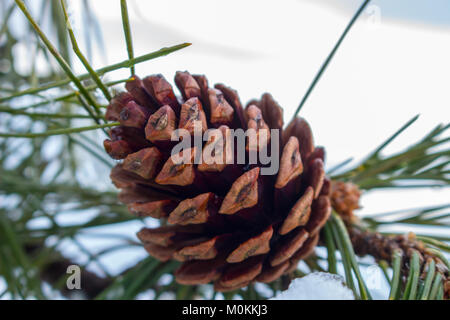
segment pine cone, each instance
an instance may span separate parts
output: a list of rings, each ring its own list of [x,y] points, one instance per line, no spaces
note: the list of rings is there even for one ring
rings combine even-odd
[[[213,282],[216,291],[229,291],[244,287],[254,281],[269,283],[295,269],[299,261],[309,255],[317,244],[319,231],[330,215],[329,182],[324,173],[324,148],[315,148],[310,127],[304,119],[296,118],[283,130],[283,111],[270,94],[264,94],[260,100],[251,101],[244,109],[236,91],[222,84],[210,88],[204,75],[191,75],[187,72],[176,72],[175,82],[183,98],[177,99],[171,86],[162,75],[148,76],[142,80],[135,76],[126,83],[126,91],[115,96],[108,107],[106,117],[121,124],[110,131],[110,139],[104,141],[104,148],[113,159],[123,160],[111,171],[111,178],[116,187],[121,188],[120,198],[136,216],[161,219],[161,228],[144,228],[137,233],[148,253],[161,261],[173,259],[183,262],[174,275],[180,284],[202,284]],[[236,159],[236,150],[231,149],[227,139],[216,139],[211,134],[202,147],[193,144],[180,162],[171,156],[172,149],[177,142],[171,141],[171,136],[176,128],[187,129],[193,136],[200,133],[194,129],[194,121],[202,135],[209,127],[227,137],[232,129],[254,129],[259,137],[273,129],[281,130],[279,137],[267,135],[266,139],[247,138],[246,143],[246,160],[241,165]],[[272,145],[280,162],[279,170],[273,175],[260,174],[267,164],[249,162],[249,152],[264,149],[271,150]],[[225,163],[208,162],[207,147],[215,147],[218,140],[222,142],[213,154]],[[192,159],[202,159],[200,164],[193,164]]]

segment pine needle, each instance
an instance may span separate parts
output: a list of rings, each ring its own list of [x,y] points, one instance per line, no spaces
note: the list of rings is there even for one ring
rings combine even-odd
[[[88,72],[92,78],[104,95],[107,100],[111,100],[111,96],[108,90],[101,80],[98,75],[91,66],[86,58],[81,51],[79,47],[71,25],[69,17],[66,9],[64,0],[60,0],[61,6],[63,10],[64,15],[66,24],[66,27],[68,31],[73,50]]]
[[[420,296],[421,301],[422,300],[427,300],[431,289],[432,282],[434,278],[435,272],[435,263],[434,259],[430,259],[429,264],[428,261],[425,268],[426,272],[426,277],[424,281],[423,291],[422,292]]]
[[[436,273],[430,293],[429,298],[429,300],[433,300],[436,299],[437,296],[440,289],[442,289],[442,276],[440,273]]]
[[[337,262],[335,253],[336,251],[336,247],[333,241],[333,237],[330,222],[327,222],[324,227],[324,231],[325,242],[327,250],[328,270],[329,273],[332,273],[337,274]]]
[[[406,286],[403,297],[403,300],[415,300],[416,295],[418,287],[418,283],[420,274],[419,253],[415,250],[414,249],[409,263],[410,267],[408,278]]]
[[[177,45],[160,49],[160,50],[139,56],[133,59],[127,60],[114,64],[95,70],[98,75],[101,76],[109,72],[115,71],[124,68],[129,68],[134,65],[167,55],[169,54],[187,47],[191,45],[191,43],[183,43],[178,45]],[[7,101],[21,96],[34,94],[54,88],[61,87],[69,84],[72,80],[69,78],[43,85],[37,88],[32,88],[17,92],[9,96],[5,97],[0,97],[0,102]],[[75,78],[80,81],[85,80],[90,77],[89,73],[85,73]]]
[[[394,251],[392,260],[393,262],[393,274],[391,282],[391,288],[389,296],[389,300],[394,300],[398,297],[401,283],[401,267],[403,252],[399,249],[398,249]]]
[[[123,28],[125,36],[128,55],[128,57],[130,60],[134,58],[133,43],[131,34],[131,30],[128,13],[127,2],[126,0],[121,0],[121,12]],[[135,68],[133,64],[131,67],[130,65],[130,71],[132,77],[135,73]]]
[[[369,4],[370,0],[365,0],[356,12],[353,17],[350,21],[342,34],[322,65],[312,82],[307,90],[294,114],[293,118],[295,118],[298,114],[316,85],[320,79],[323,73],[326,69],[337,51],[339,47],[355,22],[366,7]]]
[[[46,137],[55,135],[59,135],[76,133],[80,132],[100,129],[110,127],[118,126],[121,123],[115,122],[111,123],[108,123],[100,125],[95,125],[83,127],[75,128],[70,128],[50,130],[44,132],[38,133],[0,133],[0,137],[9,138],[31,138]]]
[[[332,214],[332,220],[335,224],[337,232],[341,238],[342,244],[346,254],[347,258],[349,261],[358,282],[359,289],[361,298],[364,300],[370,300],[372,299],[362,276],[359,269],[359,264],[358,264],[348,232],[342,220],[339,215],[334,212]]]
[[[69,65],[63,57],[54,46],[41,29],[37,23],[33,18],[27,8],[23,0],[14,0],[36,32],[44,43],[47,48],[57,61],[68,77],[73,82],[80,92],[84,96],[91,106],[97,109],[98,113],[98,107],[96,102],[90,94],[84,87],[79,79],[75,75],[71,69]],[[86,110],[91,114],[92,113],[90,110]]]

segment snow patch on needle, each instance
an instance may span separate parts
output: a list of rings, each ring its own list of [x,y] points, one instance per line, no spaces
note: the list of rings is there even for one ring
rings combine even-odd
[[[322,272],[314,272],[304,277],[293,280],[286,291],[281,292],[270,300],[355,300],[353,293],[349,288],[345,286],[343,278],[338,275]]]

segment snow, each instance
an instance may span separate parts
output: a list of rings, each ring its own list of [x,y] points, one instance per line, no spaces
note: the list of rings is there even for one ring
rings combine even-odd
[[[341,276],[323,272],[314,272],[304,277],[293,280],[287,290],[278,294],[270,300],[354,300],[354,296],[351,290],[344,285],[343,279]]]

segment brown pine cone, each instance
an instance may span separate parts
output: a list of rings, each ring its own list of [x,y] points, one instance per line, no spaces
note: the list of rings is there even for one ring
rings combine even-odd
[[[104,147],[112,158],[122,160],[111,172],[111,178],[116,187],[121,189],[120,198],[136,216],[161,219],[161,228],[144,228],[137,233],[148,253],[161,261],[173,259],[183,262],[175,274],[177,282],[184,284],[202,284],[213,282],[217,291],[229,291],[244,287],[254,281],[269,283],[295,269],[299,261],[309,255],[317,244],[319,231],[330,215],[329,182],[324,173],[324,149],[314,147],[312,132],[307,122],[301,118],[295,119],[283,130],[283,111],[270,94],[264,94],[260,100],[250,102],[244,109],[236,91],[222,84],[209,88],[207,79],[201,75],[191,75],[187,72],[176,72],[175,82],[183,97],[178,99],[171,86],[162,75],[148,76],[142,80],[135,76],[126,84],[127,92],[120,93],[113,98],[106,114],[108,120],[119,121],[121,125],[110,130],[110,139],[104,141]],[[178,128],[186,129],[191,135],[200,135],[213,128],[227,138],[231,129],[254,129],[259,139],[247,137],[244,163],[237,161],[236,149],[231,149],[227,139],[220,140],[208,135],[204,146],[192,144],[180,162],[170,155],[177,142],[171,141],[172,133]],[[269,165],[260,159],[255,163],[249,163],[249,152],[265,149],[271,150],[271,156],[280,160],[279,170],[271,175],[261,174]],[[228,160],[221,163],[208,161],[207,147],[214,147],[215,159]],[[279,129],[279,137],[270,135],[269,129]],[[203,163],[193,164],[193,159],[201,159]],[[269,133],[264,140],[264,133]]]

